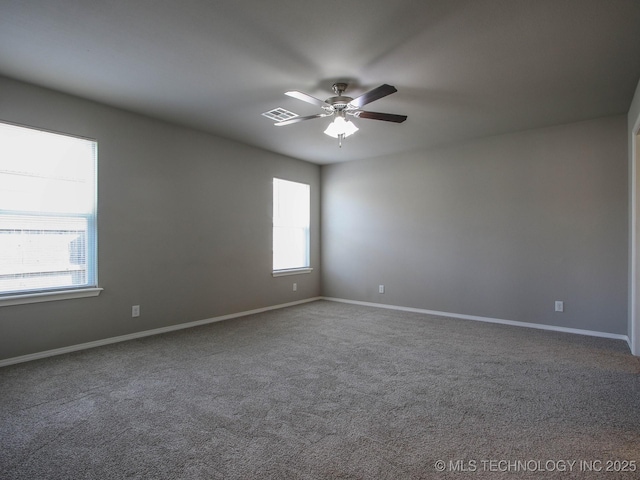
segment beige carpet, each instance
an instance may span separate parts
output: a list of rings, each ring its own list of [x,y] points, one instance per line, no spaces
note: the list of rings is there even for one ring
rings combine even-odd
[[[640,478],[640,446],[640,363],[624,342],[321,301],[294,307],[0,369],[0,479],[254,479],[585,478]]]

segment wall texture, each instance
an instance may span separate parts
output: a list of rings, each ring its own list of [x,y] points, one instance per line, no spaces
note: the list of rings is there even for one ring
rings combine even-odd
[[[615,116],[586,122],[489,138],[450,148],[322,167],[322,262],[323,292],[325,296],[463,314],[627,335],[627,187],[626,116]],[[554,300],[565,301],[565,313],[554,313]],[[378,294],[378,284],[385,284],[385,294]]]
[[[0,77],[0,120],[98,139],[98,202],[99,286],[105,288],[99,297],[24,305],[0,307],[0,359],[13,357],[151,329],[310,298],[320,295],[319,254],[319,166],[266,152],[213,136]],[[272,180],[274,176],[310,184],[312,193],[311,256],[314,273],[292,277],[273,278],[271,244]],[[135,304],[141,305],[141,318],[132,319],[130,307]],[[291,291],[294,280],[298,285],[298,292]]]

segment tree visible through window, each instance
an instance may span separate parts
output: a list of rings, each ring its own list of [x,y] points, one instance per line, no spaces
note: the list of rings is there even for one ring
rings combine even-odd
[[[273,271],[307,268],[310,266],[309,257],[310,193],[310,185],[274,178],[273,183]]]
[[[0,294],[15,294],[54,290],[95,287],[97,283],[96,266],[96,179],[97,145],[95,141],[0,123]]]

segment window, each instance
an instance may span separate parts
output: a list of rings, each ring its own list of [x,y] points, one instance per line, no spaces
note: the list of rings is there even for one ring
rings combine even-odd
[[[274,275],[297,273],[307,273],[311,271],[309,256],[310,195],[310,185],[274,178],[273,183],[273,267]]]
[[[41,131],[0,122],[0,302],[8,297],[14,298],[18,295],[36,297],[40,294],[82,289],[93,289],[98,295],[96,263],[96,182],[97,146],[95,141]]]

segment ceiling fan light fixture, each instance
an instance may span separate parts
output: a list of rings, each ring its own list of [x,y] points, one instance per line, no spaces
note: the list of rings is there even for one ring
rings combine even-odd
[[[337,116],[333,122],[329,124],[327,128],[324,133],[334,138],[339,138],[341,135],[344,139],[359,130],[353,123],[347,120],[341,116]]]

